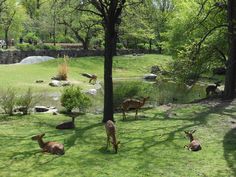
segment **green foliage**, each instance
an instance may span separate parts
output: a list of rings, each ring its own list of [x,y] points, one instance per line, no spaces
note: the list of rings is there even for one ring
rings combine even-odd
[[[38,43],[39,42],[39,38],[38,37],[35,33],[31,32],[27,33],[24,37],[24,41],[27,42],[31,40],[34,44],[34,42]]]
[[[14,108],[16,104],[17,100],[16,91],[14,88],[8,88],[7,90],[3,90],[1,95],[0,98],[0,105],[2,109],[3,109],[5,113],[9,115],[13,115]]]
[[[124,100],[128,98],[136,98],[145,97],[149,95],[150,95],[150,91],[152,86],[150,84],[144,83],[140,81],[134,81],[130,82],[126,81],[127,82],[119,82],[114,84],[114,100],[113,98],[114,105],[115,107],[119,107]]]
[[[33,94],[32,90],[31,88],[27,88],[29,89],[22,95],[17,99],[17,105],[23,108],[23,115],[27,115],[29,113],[29,109],[34,107],[39,101],[41,97],[40,95],[37,96]]]
[[[61,98],[61,102],[62,106],[66,108],[66,111],[71,112],[73,109],[78,108],[79,108],[80,112],[83,112],[90,106],[91,102],[89,98],[83,93],[82,93],[80,88],[79,87],[71,86],[69,87],[67,87],[63,90]]]
[[[22,51],[32,51],[36,50],[36,46],[33,45],[28,43],[24,43],[22,44],[18,44],[17,43],[16,48]]]
[[[38,44],[40,45],[36,45],[37,50],[38,49],[49,50],[60,50],[61,48],[61,46],[55,45],[57,46],[45,44]]]
[[[56,38],[56,41],[60,43],[75,43],[76,42],[75,39],[74,40],[71,36],[65,35],[67,36],[60,34],[62,35],[58,35]]]

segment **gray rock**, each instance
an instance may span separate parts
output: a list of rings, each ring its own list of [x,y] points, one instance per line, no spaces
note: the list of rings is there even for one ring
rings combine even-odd
[[[157,76],[156,74],[145,74],[144,77],[145,80],[155,80]]]
[[[55,59],[54,57],[44,56],[30,56],[25,58],[18,64],[31,64],[43,62],[50,60]]]
[[[44,106],[36,106],[34,108],[36,113],[37,112],[48,112],[49,110],[49,108]]]
[[[72,84],[68,81],[64,81],[52,80],[49,84],[50,86],[55,87],[59,87],[64,86],[62,87],[66,86],[70,86]]]

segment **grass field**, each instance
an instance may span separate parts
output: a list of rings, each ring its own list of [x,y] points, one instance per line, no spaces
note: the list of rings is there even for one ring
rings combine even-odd
[[[56,124],[69,119],[63,115],[54,116],[50,115],[33,115],[22,117],[2,117],[0,124],[0,176],[14,176],[18,177],[29,176],[43,176],[92,177],[90,176],[99,177],[155,177],[159,176],[170,177],[189,177],[202,176],[227,177],[236,175],[236,125],[230,122],[235,120],[235,103],[218,103],[210,105],[201,105],[197,104],[187,105],[177,105],[172,107],[171,112],[173,116],[167,119],[165,106],[140,112],[140,116],[138,120],[134,120],[134,113],[130,112],[126,121],[122,121],[121,114],[116,114],[115,117],[118,130],[117,136],[121,143],[118,154],[114,154],[112,148],[105,150],[106,140],[105,130],[101,122],[102,115],[98,115],[88,114],[77,117],[75,130],[60,131],[55,129]],[[31,140],[31,136],[42,132],[46,133],[45,140],[54,140],[65,144],[65,155],[59,156],[41,153],[38,144]],[[191,152],[182,147],[189,142],[184,135],[183,131],[197,129],[195,135],[201,142],[203,149],[198,152]]]
[[[54,176],[77,177],[171,177],[195,177],[199,176],[210,177],[232,177],[236,175],[236,101],[230,102],[217,101],[194,104],[172,104],[139,111],[139,120],[134,120],[134,112],[128,112],[127,121],[123,121],[121,113],[115,113],[118,140],[122,142],[117,155],[111,147],[106,151],[106,136],[104,126],[101,122],[102,114],[87,113],[76,118],[76,129],[63,131],[58,130],[54,127],[61,122],[71,119],[65,115],[35,114],[24,116],[6,116],[0,113],[0,176],[6,177],[10,176],[21,177],[50,177]],[[48,86],[51,77],[57,74],[57,68],[62,59],[58,59],[43,63],[31,65],[0,65],[0,88],[15,87],[19,92],[31,87],[35,91],[49,93],[61,92],[61,88],[52,88]],[[142,56],[119,56],[114,59],[114,78],[128,78],[137,77],[150,72],[150,67],[154,65],[161,65],[166,68],[171,58],[167,56],[157,55],[146,55]],[[85,89],[92,87],[86,79],[79,74],[85,72],[98,74],[98,80],[103,81],[103,59],[99,57],[85,57],[69,60],[69,81]],[[59,156],[42,153],[37,143],[30,139],[33,135],[46,132],[45,141],[57,141],[65,145],[65,155]],[[195,136],[201,142],[203,150],[196,152],[191,152],[183,148],[189,141],[184,134],[184,130],[192,130],[197,129]],[[34,83],[39,79],[45,80],[45,83],[39,84]]]

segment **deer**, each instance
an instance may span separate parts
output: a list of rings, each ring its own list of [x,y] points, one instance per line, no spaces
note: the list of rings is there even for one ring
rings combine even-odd
[[[206,96],[209,96],[211,92],[212,95],[213,94],[217,94],[216,90],[219,85],[220,87],[220,81],[219,81],[214,84],[216,85],[209,85],[206,89]]]
[[[60,130],[65,129],[74,129],[75,127],[74,120],[75,122],[75,118],[73,115],[72,120],[72,121],[65,122],[60,124],[56,126],[56,129],[62,129]]]
[[[190,140],[190,144],[184,146],[185,148],[186,146],[188,150],[193,151],[198,151],[202,149],[201,145],[200,145],[199,141],[195,140],[192,134],[196,132],[196,130],[192,130],[194,131],[184,131],[186,135]]]
[[[47,141],[49,142],[44,142],[42,138],[45,136],[45,133],[41,134],[40,134],[32,137],[32,140],[38,141],[38,143],[43,152],[47,152],[53,154],[59,155],[63,155],[65,153],[64,150],[64,145],[57,142]]]
[[[95,74],[83,73],[81,73],[81,75],[90,79],[89,82],[90,84],[93,80],[95,84],[96,83],[97,77]]]
[[[113,146],[114,151],[115,149],[115,153],[117,153],[118,149],[118,145],[120,144],[120,141],[117,141],[116,136],[116,128],[114,122],[110,120],[109,120],[105,123],[105,127],[107,136],[107,144],[106,148],[108,149],[110,142]],[[110,139],[111,137],[111,141]]]
[[[132,108],[136,110],[135,119],[137,119],[138,111],[145,103],[149,98],[150,97],[144,97],[143,100],[133,99],[127,99],[123,101],[122,105],[123,117],[123,121],[126,118],[125,111],[127,111]]]

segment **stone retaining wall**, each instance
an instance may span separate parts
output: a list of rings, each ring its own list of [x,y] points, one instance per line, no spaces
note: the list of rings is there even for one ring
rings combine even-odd
[[[58,57],[62,57],[65,55],[70,57],[74,57],[93,56],[102,56],[104,51],[102,50],[47,50],[27,51],[22,51],[16,50],[14,51],[0,51],[0,64],[9,64],[18,63],[23,59],[29,56],[49,56],[57,58]],[[146,51],[134,50],[120,50],[117,52],[120,56],[121,55],[136,53],[150,53],[150,52]],[[151,53],[158,53],[156,51],[152,51]]]

